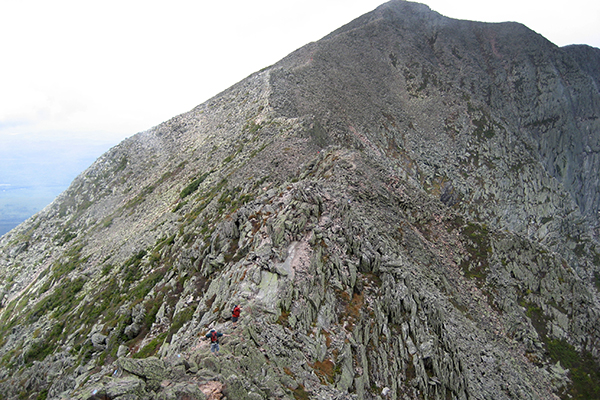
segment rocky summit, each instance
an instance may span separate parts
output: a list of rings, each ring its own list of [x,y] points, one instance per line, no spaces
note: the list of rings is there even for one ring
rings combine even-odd
[[[377,399],[600,399],[600,50],[586,46],[558,47],[521,24],[468,22],[447,18],[418,3],[393,0],[254,74],[192,110],[122,142],[94,162],[53,203],[0,239],[0,399],[225,399],[232,400]],[[219,353],[211,352],[210,328],[222,333]],[[241,305],[239,321],[231,321],[232,307]]]

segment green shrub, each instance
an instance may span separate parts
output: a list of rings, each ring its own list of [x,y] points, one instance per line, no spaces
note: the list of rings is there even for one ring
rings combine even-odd
[[[140,282],[135,288],[132,293],[134,299],[143,299],[162,278],[164,274],[164,271],[156,271],[152,273]]]
[[[102,268],[102,276],[105,276],[109,274],[113,267],[111,264],[105,264]]]
[[[46,400],[47,398],[48,393],[48,389],[45,389],[40,392],[36,398],[36,400]]]
[[[72,309],[75,304],[75,297],[82,289],[85,283],[85,279],[81,277],[71,281],[67,279],[64,283],[56,286],[52,294],[49,295],[37,303],[28,316],[30,322],[35,322],[43,315],[55,311],[55,314],[63,314]]]
[[[46,358],[56,347],[55,343],[59,340],[64,328],[64,324],[57,323],[43,340],[37,341],[32,343],[31,347],[25,352],[24,357],[24,363],[29,364],[35,360],[40,361]]]
[[[167,336],[166,331],[152,340],[145,346],[136,353],[131,356],[134,358],[146,358],[155,354],[162,344]]]
[[[172,337],[184,324],[186,322],[190,320],[195,312],[196,306],[192,306],[185,309],[174,316],[167,338],[167,342],[171,342],[170,341]]]
[[[137,254],[133,256],[124,263],[123,268],[123,273],[124,285],[128,286],[141,278],[142,271],[141,271],[140,267],[142,259],[147,255],[147,250],[140,250]]]
[[[40,361],[50,354],[53,349],[52,344],[44,341],[38,341],[33,343],[29,349],[25,353],[23,356],[25,364],[29,365],[35,360]]]
[[[202,175],[196,179],[192,181],[189,185],[184,188],[180,194],[180,198],[182,199],[188,196],[196,191],[199,187],[202,182],[207,178],[210,173],[211,172],[207,172]]]
[[[54,241],[55,239],[57,246],[61,246],[67,243],[77,237],[77,234],[71,232],[66,230],[65,230],[60,233],[56,235],[55,234]]]
[[[590,353],[585,351],[581,353],[577,352],[575,348],[564,340],[555,340],[547,340],[547,347],[550,357],[555,361],[560,361],[561,365],[570,370],[572,385],[568,392],[568,398],[573,399],[600,399],[600,366],[595,361]]]

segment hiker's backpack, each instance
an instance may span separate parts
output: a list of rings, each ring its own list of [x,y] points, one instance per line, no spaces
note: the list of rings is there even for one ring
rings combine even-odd
[[[211,331],[211,342],[213,342],[213,343],[218,341],[218,338],[217,331],[213,331],[212,333]]]

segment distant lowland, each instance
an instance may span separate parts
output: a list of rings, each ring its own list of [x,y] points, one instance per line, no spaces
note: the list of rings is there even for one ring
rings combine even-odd
[[[54,198],[64,190],[70,184],[66,181],[64,185],[46,187],[14,185],[8,184],[2,184],[0,187],[0,236],[8,232],[52,202]]]
[[[100,155],[116,143],[94,137],[80,138],[43,138],[39,135],[0,136],[0,237],[41,210],[49,204],[63,191],[68,187],[74,178],[82,172]]]

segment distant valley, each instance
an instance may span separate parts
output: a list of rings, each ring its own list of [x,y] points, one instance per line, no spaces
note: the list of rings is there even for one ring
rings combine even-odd
[[[3,235],[34,214],[42,209],[52,201],[60,191],[64,190],[65,187],[59,187],[44,189],[33,187],[14,187],[11,185],[3,185],[0,191],[0,235]]]
[[[74,178],[83,171],[98,157],[116,143],[94,137],[84,138],[77,138],[45,139],[39,136],[31,135],[26,136],[17,135],[0,137],[0,236],[5,234],[52,202],[56,196],[66,189]]]

